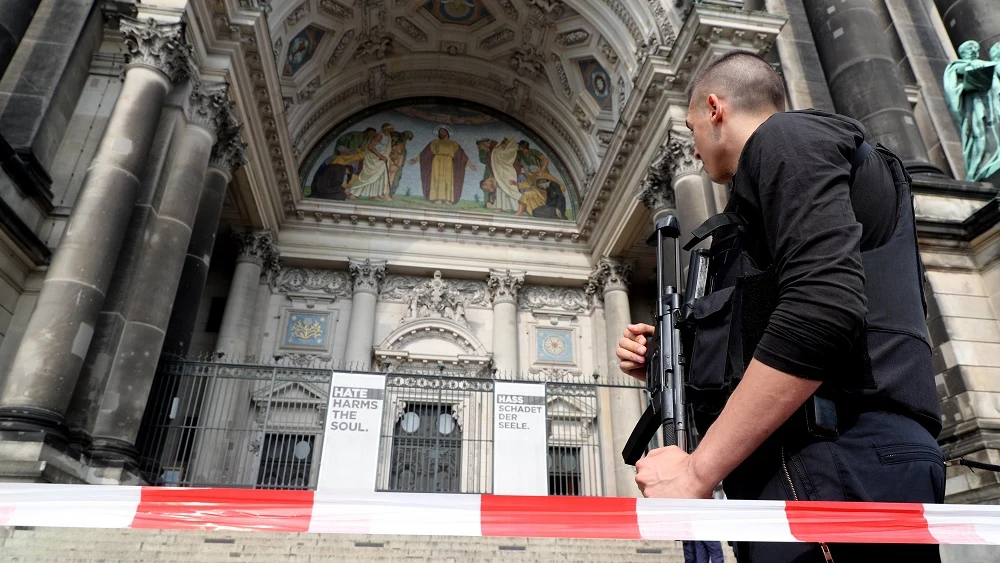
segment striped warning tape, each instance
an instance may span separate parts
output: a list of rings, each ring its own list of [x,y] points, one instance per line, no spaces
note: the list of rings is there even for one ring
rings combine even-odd
[[[363,494],[211,488],[174,488],[0,483],[0,526],[256,531],[373,534],[677,540],[693,539],[727,541],[985,544],[1000,545],[1000,507],[976,505],[939,505],[872,503],[649,499],[598,497],[531,497],[460,494],[379,493]]]

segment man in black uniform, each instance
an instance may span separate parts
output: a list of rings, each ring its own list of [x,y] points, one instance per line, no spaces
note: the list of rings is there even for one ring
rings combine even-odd
[[[711,263],[715,287],[694,308],[694,333],[687,387],[703,439],[690,455],[674,446],[654,450],[636,464],[636,482],[645,497],[708,498],[721,480],[730,499],[821,500],[940,503],[944,493],[944,464],[935,438],[941,426],[924,315],[921,266],[917,249],[908,176],[892,152],[865,142],[865,128],[852,118],[815,111],[785,112],[783,81],[766,62],[751,53],[734,52],[712,63],[692,80],[687,121],[706,172],[716,183],[732,182],[727,212],[695,232],[696,239],[712,234]],[[778,543],[737,543],[740,562],[857,561],[880,560],[939,561],[937,545],[870,545]],[[617,351],[624,372],[643,379],[647,338],[654,328],[641,324],[628,326]]]

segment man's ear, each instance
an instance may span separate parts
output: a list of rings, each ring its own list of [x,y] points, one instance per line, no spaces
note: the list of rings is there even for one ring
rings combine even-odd
[[[714,125],[720,124],[724,116],[724,106],[716,94],[710,94],[708,97],[709,114],[710,122]]]

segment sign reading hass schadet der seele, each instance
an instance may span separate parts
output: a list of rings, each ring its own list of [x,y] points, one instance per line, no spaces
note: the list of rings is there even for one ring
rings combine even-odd
[[[546,423],[546,396],[544,384],[502,382],[497,381],[494,388],[494,494],[509,495],[548,495]]]

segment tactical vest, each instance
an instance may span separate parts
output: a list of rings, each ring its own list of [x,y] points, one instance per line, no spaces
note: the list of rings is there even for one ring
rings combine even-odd
[[[867,308],[864,325],[852,349],[836,360],[846,373],[834,382],[823,384],[817,394],[833,401],[838,411],[891,411],[912,417],[936,436],[941,429],[940,408],[931,361],[931,348],[925,321],[926,303],[923,291],[923,269],[918,250],[909,178],[897,157],[879,144],[874,150],[866,141],[858,149],[852,163],[851,184],[856,170],[873,151],[890,166],[897,195],[897,221],[891,239],[877,248],[861,252]],[[751,235],[733,197],[725,210],[694,231],[688,249],[710,236],[714,237],[709,250],[709,293],[695,301],[685,317],[684,341],[687,358],[687,388],[696,426],[702,434],[718,415],[751,360],[777,302],[778,289],[774,266],[759,267],[752,257],[761,255],[764,242]]]

